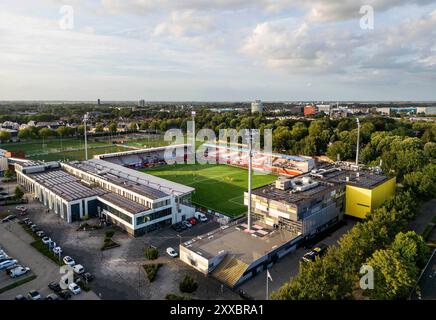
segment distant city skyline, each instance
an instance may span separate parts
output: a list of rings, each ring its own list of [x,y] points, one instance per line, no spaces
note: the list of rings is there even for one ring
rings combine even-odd
[[[355,0],[308,1],[290,0],[213,0],[209,1],[189,0],[181,2],[148,0],[38,0],[24,4],[11,0],[4,0],[0,5],[0,100],[21,100],[96,101],[163,101],[237,101],[246,102],[258,99],[265,101],[436,101],[436,63],[436,0]],[[360,8],[367,4],[374,8],[374,29],[362,29]]]

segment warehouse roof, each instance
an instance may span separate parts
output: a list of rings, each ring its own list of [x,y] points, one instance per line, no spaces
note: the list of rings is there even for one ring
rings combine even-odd
[[[131,169],[106,161],[98,159],[94,159],[86,161],[80,162],[75,161],[67,164],[76,168],[97,176],[111,182],[121,186],[152,199],[157,199],[168,196],[172,194],[181,195],[193,192],[194,188],[177,183],[148,174]]]

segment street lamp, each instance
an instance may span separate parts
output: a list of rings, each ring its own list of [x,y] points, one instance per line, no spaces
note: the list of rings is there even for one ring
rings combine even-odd
[[[87,139],[87,122],[89,119],[89,114],[88,112],[84,115],[83,119],[84,125],[84,133],[85,151],[85,160],[88,160],[88,156]]]

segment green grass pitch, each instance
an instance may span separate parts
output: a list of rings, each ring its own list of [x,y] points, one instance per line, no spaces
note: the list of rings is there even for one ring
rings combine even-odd
[[[185,164],[169,165],[145,169],[141,169],[141,171],[175,182],[195,188],[196,190],[192,198],[192,202],[199,205],[230,216],[237,216],[246,212],[247,210],[243,203],[243,193],[247,190],[248,184],[248,171],[245,169],[224,165],[198,164],[191,165]],[[276,180],[276,176],[263,174],[253,173],[253,188],[263,186]]]

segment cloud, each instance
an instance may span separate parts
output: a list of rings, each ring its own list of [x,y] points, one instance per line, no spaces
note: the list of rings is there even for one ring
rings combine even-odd
[[[164,21],[160,23],[154,28],[153,35],[157,36],[169,34],[175,37],[185,37],[196,36],[201,34],[213,32],[216,28],[216,22],[214,17],[209,16],[201,15],[197,12],[193,10],[186,10],[182,11],[176,11],[172,12],[170,16]]]
[[[348,78],[365,74],[371,77],[382,74],[393,74],[393,72],[426,74],[435,70],[435,63],[436,47],[434,41],[434,31],[436,27],[436,10],[430,14],[418,17],[414,19],[403,23],[377,30],[377,32],[364,32],[355,27],[355,29],[333,25],[320,27],[316,24],[310,24],[306,22],[293,24],[288,21],[276,21],[260,23],[254,29],[243,45],[241,51],[263,63],[268,67],[283,70],[290,73],[330,74],[328,73],[346,74]]]

